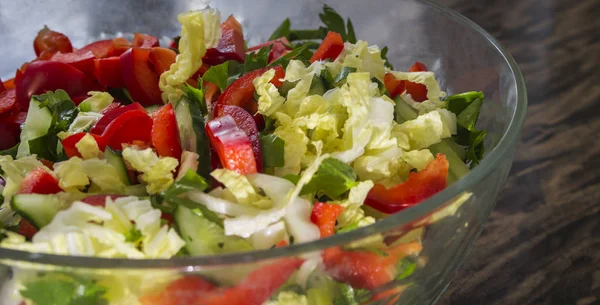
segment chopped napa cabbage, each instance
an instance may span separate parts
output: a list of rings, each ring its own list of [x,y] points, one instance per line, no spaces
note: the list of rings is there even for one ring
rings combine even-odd
[[[283,106],[285,113],[290,114],[296,113],[299,109],[300,105],[304,99],[309,93],[314,76],[319,76],[323,68],[322,64],[318,61],[313,63],[307,67],[300,60],[291,60],[286,70],[286,74],[283,81],[297,82],[294,88],[288,91],[286,100]]]
[[[222,183],[235,198],[238,203],[252,206],[263,209],[271,208],[273,204],[271,200],[259,194],[246,177],[234,171],[225,169],[216,169],[211,174],[215,179]]]
[[[181,165],[178,172],[177,176],[175,180],[178,181],[184,177],[188,171],[189,170],[193,170],[191,171],[196,172],[198,168],[199,164],[198,160],[199,156],[197,153],[188,151],[183,151],[181,157]]]
[[[270,81],[275,75],[275,69],[270,69],[262,75],[258,77],[253,80],[253,84],[259,97],[258,102],[258,112],[266,116],[272,116],[276,110],[284,104],[285,98],[281,96],[277,88]]]
[[[140,176],[141,181],[147,184],[146,189],[149,194],[155,194],[165,190],[174,182],[174,177],[173,173],[178,165],[177,159],[170,157],[160,157],[150,148],[140,150],[135,147],[126,147],[122,153],[123,159],[129,163],[135,170],[142,173]]]
[[[365,216],[364,212],[361,208],[368,193],[374,185],[373,181],[367,180],[368,181],[363,181],[349,191],[348,199],[346,199],[338,203],[344,207],[343,213],[338,217],[336,227],[339,229],[343,229],[351,226],[362,227],[374,223],[375,219],[369,216]]]
[[[85,132],[89,130],[103,115],[99,113],[91,112],[79,112],[74,120],[69,127],[67,131],[63,131],[58,133],[57,135],[60,139],[64,139],[73,134],[81,132]]]
[[[442,92],[433,72],[425,71],[427,72],[406,72],[390,71],[399,80],[408,80],[408,81],[425,85],[427,89],[427,101],[420,103],[415,102],[412,98],[408,99],[404,94],[403,99],[422,114],[437,109],[446,107],[447,102],[440,100],[446,94]]]
[[[305,295],[301,295],[296,293],[292,291],[283,291],[278,294],[276,299],[275,300],[271,300],[265,303],[264,305],[309,305],[307,297]]]
[[[78,107],[79,107],[80,111],[85,112],[92,112],[99,113],[102,111],[114,101],[114,98],[110,94],[106,92],[90,91],[88,93],[89,97],[80,103]]]
[[[7,156],[0,156],[0,167],[3,173],[1,175],[4,179],[6,183],[2,191],[2,195],[7,203],[12,197],[12,196],[18,192],[22,181],[26,174],[40,167],[45,169],[50,172],[52,172],[46,167],[34,156],[27,156],[14,160],[11,156],[5,155]]]
[[[110,164],[106,160],[94,159],[89,159],[81,162],[83,173],[91,180],[92,186],[90,187],[90,191],[97,189],[104,193],[115,193],[120,194],[125,192],[125,185],[120,178],[116,168]]]
[[[344,49],[334,62],[325,64],[334,76],[340,71],[342,67],[349,67],[356,68],[358,72],[370,72],[371,77],[375,77],[382,81],[386,72],[384,63],[385,63],[381,56],[381,51],[378,46],[368,46],[368,43],[364,41],[358,41],[354,44],[347,42],[344,45]]]
[[[255,233],[250,237],[250,241],[255,249],[259,250],[262,249],[270,249],[278,243],[282,241],[286,241],[289,239],[285,224],[282,220],[271,225],[266,228]]]
[[[223,215],[232,216],[253,215],[258,213],[261,211],[254,207],[237,203],[220,197],[222,197],[223,191],[222,189],[214,189],[220,191],[213,191],[209,194],[198,191],[191,191],[183,194],[185,197],[195,202],[203,205],[210,210]]]
[[[402,132],[408,135],[411,149],[423,149],[439,142],[443,139],[451,136],[451,135],[456,133],[456,116],[446,109],[438,109],[419,116],[416,119],[404,122],[398,127],[398,131]]]
[[[372,150],[368,151],[363,155],[355,160],[353,167],[360,180],[371,180],[376,181],[397,176],[407,175],[410,168],[405,166],[401,158],[405,152],[399,147],[391,147],[391,148],[380,150]]]
[[[415,168],[419,171],[425,168],[430,162],[434,160],[433,154],[427,149],[421,150],[416,150],[405,152],[402,157],[402,159]]]
[[[277,113],[278,121],[282,123],[281,127],[277,127],[274,133],[285,142],[284,149],[284,166],[275,168],[274,171],[276,176],[284,176],[288,174],[298,174],[301,170],[301,164],[302,158],[307,151],[307,145],[309,140],[304,131],[300,127],[294,126],[289,117],[282,113]],[[289,124],[283,125],[283,122],[289,122]]]
[[[178,15],[178,21],[182,26],[181,37],[179,41],[179,49],[180,53],[177,57],[175,63],[171,65],[169,70],[160,75],[159,86],[162,92],[162,98],[164,102],[176,103],[183,93],[179,87],[185,83],[202,65],[202,59],[205,54],[207,49],[217,46],[221,36],[220,23],[221,18],[219,10],[214,9],[205,9],[197,11],[191,11],[184,13]]]
[[[24,237],[11,232],[0,244],[3,247],[38,253],[47,253],[63,255],[92,256],[111,258],[129,258],[133,259],[154,258],[171,258],[186,244],[174,230],[165,225],[161,227],[160,223],[161,211],[153,208],[149,200],[141,200],[136,197],[124,197],[113,201],[107,197],[106,208],[86,204],[82,202],[76,202],[69,208],[58,213],[51,223],[41,229],[33,238],[31,242],[26,242]],[[126,236],[133,226],[140,232],[141,238],[135,241],[127,241]]]
[[[312,203],[304,198],[298,197],[288,206],[284,218],[290,233],[294,237],[294,241],[300,243],[308,242],[320,239],[320,230],[311,220],[310,216],[312,211]]]
[[[68,192],[72,192],[76,193],[84,189],[87,185],[91,184],[87,174],[83,171],[83,160],[78,157],[72,157],[66,161],[54,164],[54,170],[59,178],[59,185],[64,191]]]
[[[100,150],[96,141],[94,137],[89,134],[84,135],[75,145],[78,151],[84,159],[98,158],[102,155],[102,151]]]

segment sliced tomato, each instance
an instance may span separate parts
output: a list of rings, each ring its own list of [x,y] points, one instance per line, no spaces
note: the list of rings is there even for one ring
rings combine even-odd
[[[315,52],[310,59],[310,63],[314,62],[318,60],[325,60],[330,59],[335,60],[344,49],[344,45],[343,40],[340,34],[335,32],[329,31],[320,46]]]
[[[331,204],[319,202],[315,202],[311,215],[311,222],[312,222],[319,227],[321,234],[321,239],[335,234],[335,226],[337,218],[342,214],[344,208],[340,205],[336,204]]]
[[[50,61],[35,61],[28,65],[27,69],[22,73],[18,72],[15,80],[16,100],[21,110],[28,110],[31,96],[44,93],[46,91],[53,91],[59,89],[63,89],[71,96],[85,96],[89,91],[93,91],[98,88],[93,82],[91,78],[71,65],[60,62]]]
[[[0,150],[4,150],[9,149],[15,146],[20,140],[20,127],[24,122],[26,118],[27,113],[23,112],[11,111],[13,112],[1,118],[0,119],[0,136]]]
[[[69,158],[74,157],[82,157],[77,148],[76,145],[87,133],[85,132],[81,132],[69,136],[61,141],[65,153]],[[89,134],[93,136],[97,143],[100,150],[104,151],[106,145],[104,140],[101,136],[93,134]]]
[[[262,155],[260,147],[260,143],[258,135],[258,130],[257,126],[253,117],[249,112],[242,108],[237,106],[231,105],[217,105],[215,108],[215,117],[218,117],[228,115],[232,117],[236,124],[248,137],[251,143],[255,158],[256,162],[256,167],[258,172],[262,172]]]
[[[246,134],[236,124],[232,116],[226,115],[214,119],[208,122],[205,128],[210,141],[218,155],[221,163],[224,168],[236,171],[241,174],[251,174],[257,172],[256,161],[250,140]]]
[[[106,40],[101,40],[93,42],[81,48],[76,51],[78,53],[84,53],[88,51],[92,52],[92,54],[96,57],[94,58],[100,59],[108,57],[113,48],[113,41],[110,39]]]
[[[273,46],[269,55],[269,63],[277,59],[286,54],[291,50],[289,41],[285,37],[281,37],[271,41],[248,48],[247,52],[251,52],[259,50],[264,47]]]
[[[49,58],[53,54],[59,52],[65,53],[69,53],[73,51],[72,45],[68,37],[61,33],[50,30],[46,25],[42,30],[39,31],[34,41],[34,50],[37,56],[44,59]]]
[[[245,57],[244,37],[241,25],[231,14],[228,19],[221,24],[221,38],[216,48],[212,48],[207,50],[205,55],[203,61],[210,65],[217,65],[229,60],[234,60],[239,62],[243,62]]]
[[[21,218],[18,225],[18,229],[17,233],[24,236],[29,239],[31,239],[38,231],[38,229],[34,226],[28,220],[24,218]],[[24,302],[21,304],[25,304]]]
[[[145,111],[135,110],[131,111],[128,111],[120,115],[111,122],[109,124],[104,131],[102,137],[106,145],[114,149],[121,150],[122,148],[122,144],[130,144],[137,140],[146,143],[151,143],[152,135],[151,136],[152,123],[152,119]]]
[[[13,87],[13,89],[2,91],[0,91],[0,116],[8,115],[15,107],[16,105],[16,91]]]
[[[386,73],[384,77],[384,84],[386,88],[392,99],[399,94],[403,93],[405,90],[405,81],[401,81],[396,78],[392,73]]]
[[[384,186],[380,184],[376,184],[370,191],[364,203],[383,213],[394,213],[414,205],[432,196],[443,189],[447,186],[447,180],[449,164],[445,156],[441,154],[437,154],[436,158],[432,161],[422,170],[418,172],[409,174],[408,180],[388,189]]]
[[[20,194],[53,194],[63,191],[59,186],[58,180],[50,173],[44,169],[40,167],[26,174],[21,183],[20,188],[18,192]]]
[[[206,293],[218,289],[215,285],[208,281],[200,277],[194,276],[186,276],[169,284],[163,291],[144,296],[142,296],[139,300],[142,305],[172,305],[195,304],[194,301],[200,296]]]
[[[14,88],[14,84],[15,78],[11,78],[3,82],[2,84],[4,88],[4,90],[9,90]]]
[[[173,50],[167,48],[155,47],[151,49],[149,56],[149,60],[152,65],[154,72],[158,75],[160,75],[169,69],[171,65],[175,62],[177,55]]]
[[[161,92],[158,86],[159,76],[150,68],[149,59],[150,50],[144,48],[134,47],[120,55],[122,73],[125,85],[134,101],[138,102],[143,105],[150,105],[163,104],[161,96]]]
[[[89,51],[82,52],[78,50],[77,52],[67,53],[56,52],[50,59],[52,61],[60,62],[68,64],[76,68],[82,72],[88,75],[92,75],[94,71],[94,61],[95,57],[93,53]]]
[[[117,37],[117,38],[112,39],[112,47],[107,55],[111,57],[114,56],[119,56],[121,55],[131,48],[132,46],[131,42],[125,38],[121,37]]]
[[[182,150],[179,136],[179,132],[174,110],[171,103],[169,103],[161,107],[152,113],[152,119],[153,123],[152,128],[152,143],[159,156],[172,157],[180,161]]]
[[[263,74],[270,69],[275,69],[275,76],[271,81],[275,86],[279,86],[283,83],[279,80],[284,77],[284,72],[281,66],[276,67],[269,67],[252,71],[244,75],[235,81],[230,86],[229,85],[219,97],[217,104],[226,105],[233,105],[241,107],[245,109],[252,114],[257,112],[257,104],[254,100],[254,93],[255,89],[252,81]]]
[[[123,73],[122,73],[120,57],[107,57],[109,58],[95,59],[94,62],[94,75],[97,80],[101,85],[113,88],[119,88],[124,87]]]
[[[416,102],[422,102],[427,100],[427,89],[425,85],[417,83],[406,81],[405,84],[406,90]],[[409,69],[409,72],[423,72],[428,71],[425,65],[419,62],[415,62]]]
[[[132,46],[135,47],[148,48],[159,47],[159,43],[158,39],[154,36],[146,34],[138,33],[134,33],[133,41],[132,42]]]
[[[102,135],[109,124],[122,114],[129,111],[146,111],[145,108],[138,103],[133,103],[129,105],[123,106],[117,103],[113,103],[103,111],[103,117],[97,121],[95,125],[91,128],[90,133],[98,135]]]

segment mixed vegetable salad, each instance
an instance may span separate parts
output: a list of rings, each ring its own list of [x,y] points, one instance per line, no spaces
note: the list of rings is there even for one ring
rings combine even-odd
[[[396,71],[386,57],[387,50],[357,39],[351,21],[343,19],[327,5],[320,16],[324,25],[316,30],[294,30],[287,18],[265,44],[247,47],[241,24],[231,15],[222,24],[219,10],[188,11],[177,16],[183,30],[167,47],[160,47],[158,37],[136,32],[132,41],[122,37],[97,41],[76,50],[65,35],[44,27],[33,40],[37,58],[18,69],[14,78],[0,83],[0,161],[3,201],[0,218],[4,226],[0,247],[40,253],[110,258],[155,259],[182,256],[203,256],[284,247],[354,230],[423,201],[466,174],[483,157],[485,132],[475,128],[484,94],[472,91],[447,97],[425,65],[417,61],[407,72]],[[376,235],[339,247],[329,248],[313,257],[283,258],[234,277],[242,280],[230,285],[222,276],[172,276],[173,280],[149,292],[108,293],[124,287],[62,273],[45,273],[19,281],[17,292],[26,304],[47,305],[100,304],[133,304],[156,305],[193,304],[230,305],[359,304],[397,294],[400,288],[378,293],[377,288],[411,273],[421,248],[419,237],[391,239]]]

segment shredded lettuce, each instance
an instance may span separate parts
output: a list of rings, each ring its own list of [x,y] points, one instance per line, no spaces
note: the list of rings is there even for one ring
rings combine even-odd
[[[124,149],[122,153],[123,159],[131,165],[136,170],[142,173],[140,176],[141,181],[147,184],[146,186],[148,194],[156,194],[167,189],[174,181],[174,177],[173,173],[178,165],[177,159],[170,157],[159,157],[153,150],[149,148],[142,150],[132,146]]]
[[[116,168],[114,167],[105,160],[95,159],[89,159],[81,162],[83,172],[91,181],[90,191],[95,191],[96,189],[100,192],[105,193],[112,193],[121,194],[125,192],[125,185],[120,178]]]
[[[159,81],[159,86],[162,92],[162,97],[164,102],[168,102],[175,103],[179,100],[183,93],[179,87],[185,83],[202,65],[202,59],[206,52],[206,49],[217,46],[219,40],[221,35],[220,24],[221,17],[219,11],[215,9],[205,9],[203,10],[186,12],[178,15],[178,20],[182,26],[181,37],[179,41],[179,49],[180,53],[177,57],[175,63],[171,65],[170,69],[162,74]]]
[[[54,170],[59,178],[59,186],[67,192],[71,192],[76,193],[83,190],[86,186],[90,184],[90,181],[83,169],[83,160],[78,157],[73,157],[66,161],[54,164]]]
[[[259,97],[258,102],[258,111],[265,116],[269,116],[273,115],[276,110],[284,104],[285,98],[281,96],[277,88],[270,81],[275,75],[275,69],[270,69],[262,75],[258,77],[253,80],[253,84]]]
[[[215,179],[222,183],[233,196],[238,203],[252,206],[263,209],[271,208],[273,204],[271,200],[259,194],[246,177],[234,171],[225,169],[216,169],[211,174]]]
[[[342,67],[351,67],[357,69],[357,72],[369,72],[370,76],[382,80],[386,72],[385,66],[385,62],[382,57],[381,51],[378,46],[369,46],[367,42],[358,40],[355,45],[347,41],[344,45],[344,49],[334,62],[325,64],[334,76],[341,71]]]
[[[78,107],[81,112],[92,112],[99,113],[112,103],[115,99],[107,92],[90,91],[88,93],[89,97],[80,103]]]
[[[96,141],[94,137],[89,134],[84,135],[75,145],[78,151],[84,159],[98,158],[102,155],[102,151],[100,150]]]
[[[428,147],[441,141],[442,139],[447,138],[456,133],[456,116],[446,109],[436,109],[436,110],[420,115],[416,119],[404,122],[398,127],[398,131],[402,132],[408,135],[411,149],[423,149]]]

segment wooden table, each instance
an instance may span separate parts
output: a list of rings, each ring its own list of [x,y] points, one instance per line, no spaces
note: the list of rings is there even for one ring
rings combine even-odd
[[[443,305],[524,305],[528,304],[577,305],[600,304],[600,70],[600,0],[571,1],[567,0],[439,0],[439,2],[456,10],[483,27],[507,47],[519,64],[526,79],[529,99],[528,114],[512,171],[505,188],[475,248],[439,302]]]

